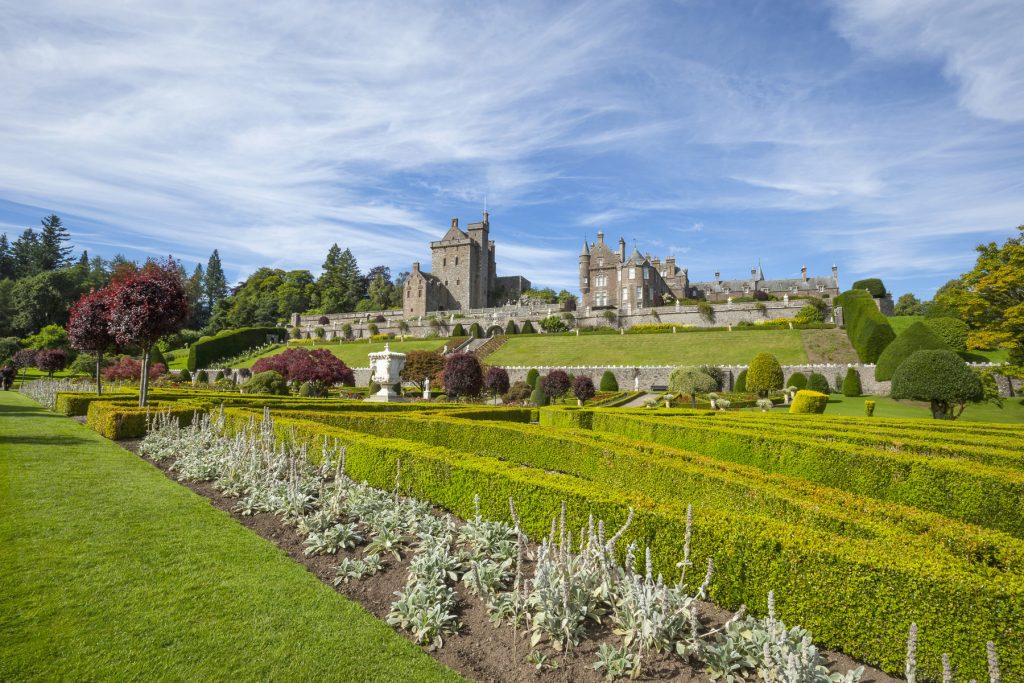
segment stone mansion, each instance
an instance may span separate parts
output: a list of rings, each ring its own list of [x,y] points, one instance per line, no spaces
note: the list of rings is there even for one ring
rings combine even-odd
[[[432,262],[431,272],[422,271],[418,262],[414,263],[404,286],[403,313],[408,316],[423,316],[429,312],[480,309],[503,304],[508,299],[518,299],[522,293],[530,288],[530,282],[522,276],[497,277],[495,261],[495,243],[489,239],[489,214],[484,210],[482,222],[469,224],[465,231],[459,228],[458,218],[452,218],[450,228],[440,240],[431,242]]]
[[[635,249],[627,259],[624,239],[619,238],[617,250],[613,251],[604,241],[604,232],[598,232],[596,242],[590,243],[584,241],[579,260],[580,307],[586,309],[615,308],[633,310],[659,306],[679,300],[705,300],[711,302],[725,302],[733,298],[766,298],[770,295],[778,299],[798,296],[805,297],[812,296],[830,300],[839,294],[838,268],[833,264],[830,276],[808,277],[806,265],[798,278],[766,280],[760,267],[752,268],[749,279],[722,280],[716,271],[714,281],[690,282],[687,268],[679,268],[674,257],[667,257],[664,261],[644,255]]]

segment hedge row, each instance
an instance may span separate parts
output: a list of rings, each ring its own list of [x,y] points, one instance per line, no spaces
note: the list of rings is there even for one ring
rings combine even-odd
[[[849,338],[861,361],[865,363],[875,363],[887,345],[893,341],[896,336],[886,317],[879,311],[871,295],[866,290],[850,290],[838,296],[835,303],[842,307],[845,327]]]
[[[765,614],[767,592],[774,589],[777,613],[786,621],[808,627],[821,642],[890,671],[901,671],[905,656],[905,635],[911,621],[916,621],[923,635],[917,648],[920,674],[940,678],[942,652],[949,652],[955,668],[965,676],[982,677],[986,671],[985,641],[995,639],[1004,676],[1015,681],[1024,673],[1024,654],[1017,645],[1024,630],[1024,583],[1019,576],[1005,576],[999,581],[979,581],[977,574],[954,570],[928,556],[878,557],[870,541],[849,541],[855,552],[840,551],[831,537],[772,520],[697,508],[690,556],[699,568],[713,555],[717,571],[710,592],[717,605],[734,609],[745,603],[754,613]],[[655,570],[673,578],[683,554],[685,515],[681,507],[661,504],[636,493],[455,450],[352,432],[305,420],[278,418],[274,426],[280,436],[320,443],[324,436],[338,439],[346,446],[348,474],[382,488],[393,488],[400,459],[401,491],[444,507],[465,518],[474,514],[474,496],[479,493],[483,515],[508,520],[508,499],[514,499],[526,533],[536,540],[546,533],[564,500],[569,528],[585,528],[590,514],[613,528],[622,523],[630,506],[637,512],[624,541],[651,547]],[[248,422],[250,411],[227,411],[229,419]]]
[[[716,458],[754,466],[766,471],[785,474],[871,497],[909,505],[982,526],[1024,537],[1024,473],[1016,470],[1002,470],[979,463],[905,453],[892,453],[853,444],[825,442],[717,421],[712,424],[701,424],[695,421],[669,421],[605,410],[556,411],[541,410],[541,424],[562,427],[583,427],[693,451]]]
[[[206,368],[210,367],[219,360],[236,356],[247,350],[266,344],[271,337],[275,338],[282,342],[288,340],[288,332],[285,328],[271,327],[252,327],[225,331],[211,337],[204,337],[190,346],[186,366],[192,373],[200,368]]]
[[[182,402],[165,404],[156,402],[146,408],[115,402],[104,401],[92,403],[89,407],[86,420],[86,425],[105,437],[114,440],[141,438],[147,433],[150,421],[157,413],[169,411],[178,421],[181,426],[190,425],[196,413],[206,413],[213,407],[207,403]]]

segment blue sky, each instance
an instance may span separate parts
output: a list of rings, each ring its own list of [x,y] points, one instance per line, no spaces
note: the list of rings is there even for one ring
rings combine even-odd
[[[759,259],[768,277],[826,273],[836,261],[844,285],[862,276],[882,276],[891,290],[929,296],[938,285],[971,267],[976,242],[1006,239],[1024,219],[1024,5],[1016,0],[837,0],[822,2],[698,0],[677,2],[347,3],[328,1],[131,3],[0,0],[0,230],[13,236],[53,210],[65,219],[78,247],[107,256],[176,255],[190,268],[217,247],[234,280],[262,265],[317,270],[332,241],[351,248],[365,270],[379,262],[404,271],[414,259],[429,263],[428,241],[442,236],[451,216],[476,221],[487,202],[500,274],[524,274],[537,284],[575,290],[577,256],[584,236],[622,237],[653,255],[675,255],[695,279],[744,276]]]

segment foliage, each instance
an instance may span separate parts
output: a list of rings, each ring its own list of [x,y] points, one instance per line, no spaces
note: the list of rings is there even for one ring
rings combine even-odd
[[[483,330],[479,324],[475,322],[470,326],[469,335],[470,336],[478,339],[484,337]]]
[[[957,318],[947,317],[940,317],[936,318],[926,318],[924,324],[953,351],[961,352],[967,351],[970,328],[965,322]]]
[[[867,290],[872,298],[880,298],[885,296],[887,292],[883,282],[878,278],[869,278],[855,281],[850,289],[857,290]]]
[[[794,387],[798,389],[806,389],[808,380],[806,375],[801,372],[794,372],[785,383],[788,387]]]
[[[820,414],[824,413],[828,400],[828,394],[812,390],[798,390],[790,406],[789,413],[811,413]]]
[[[781,366],[774,355],[762,352],[756,355],[749,365],[745,384],[746,390],[763,395],[770,391],[782,389],[784,376]]]
[[[1001,247],[993,242],[977,246],[978,257],[973,269],[962,276],[963,288],[955,303],[961,314],[972,330],[969,341],[970,348],[993,348],[1001,344],[1010,347],[1011,362],[1019,365],[1024,364],[1024,226],[1018,226],[1019,236],[1008,239]]]
[[[533,389],[529,384],[523,381],[514,382],[502,398],[505,403],[518,403],[526,401],[529,399]]]
[[[938,288],[932,300],[923,304],[923,312],[926,318],[951,317],[962,318],[959,306],[964,292],[964,282],[959,278],[955,278],[948,281]]]
[[[898,316],[913,316],[924,314],[925,307],[917,297],[911,293],[905,293],[898,298],[894,306],[894,314]]]
[[[552,333],[559,333],[567,331],[569,327],[561,317],[553,315],[545,318],[540,322],[540,326],[545,332]]]
[[[609,370],[605,370],[602,374],[599,386],[601,392],[612,392],[619,391],[619,387],[615,376],[613,372]]]
[[[948,350],[921,350],[915,352],[899,365],[892,377],[891,398],[930,401],[933,418],[954,420],[962,414],[966,403],[981,401],[984,397],[982,382],[976,373],[972,372],[960,357]]]
[[[885,316],[879,310],[869,292],[860,289],[856,289],[840,294],[835,303],[842,307],[847,334],[861,361],[865,363],[875,363],[885,348],[896,336]]]
[[[539,371],[535,368],[531,368],[527,373],[526,378],[526,382],[532,387],[537,387],[537,382],[540,376]]]
[[[406,353],[406,361],[400,373],[400,378],[405,381],[413,383],[422,389],[424,385],[424,379],[429,378],[433,381],[437,377],[444,371],[445,360],[441,353],[436,351],[413,350]]]
[[[507,335],[513,335],[518,333],[518,329],[516,324],[514,320],[509,319],[505,327],[504,333]]]
[[[733,389],[737,392],[743,392],[747,391],[746,383],[747,377],[747,369],[743,369],[737,375]]]
[[[536,331],[531,320],[525,320],[521,327],[520,334],[535,334]]]
[[[539,385],[541,390],[548,399],[563,397],[570,388],[571,384],[569,377],[564,371],[555,369],[551,371],[546,375],[540,379]]]
[[[808,379],[807,388],[809,390],[825,394],[829,394],[831,392],[831,388],[826,377],[819,373],[812,373]]]
[[[584,403],[594,397],[596,393],[593,381],[589,376],[580,376],[575,378],[572,387],[573,395],[580,401]]]
[[[205,384],[209,383],[209,377],[208,373],[205,369],[201,369],[196,372],[195,377],[195,383],[200,384]]]
[[[808,303],[802,307],[795,317],[798,323],[805,324],[825,321],[828,313],[828,306],[822,299],[815,297],[808,300]]]
[[[697,311],[702,320],[710,324],[714,322],[715,318],[715,313],[714,308],[709,302],[702,300],[697,303]]]
[[[504,368],[498,367],[489,367],[484,376],[484,388],[493,396],[502,395],[509,391],[510,387],[510,383],[508,373]]]
[[[67,337],[71,347],[77,350],[95,353],[103,353],[115,344],[109,328],[110,304],[108,290],[100,290],[82,296],[71,308],[67,328]]]
[[[181,370],[178,376],[181,382],[192,382],[192,376],[187,368]]]
[[[67,365],[68,359],[67,352],[63,349],[59,348],[41,349],[35,356],[35,364],[38,369],[42,371],[47,372],[49,377],[52,377],[54,372],[64,369]]]
[[[255,374],[274,370],[287,381],[296,383],[311,382],[318,384],[321,389],[337,384],[354,387],[355,381],[354,373],[345,363],[325,349],[290,348],[278,354],[260,359],[253,364],[252,370]]]
[[[540,407],[548,405],[551,402],[548,396],[544,391],[539,380],[530,395],[530,401],[532,405]]]
[[[28,337],[22,342],[26,347],[39,350],[43,349],[62,348],[66,350],[70,347],[68,333],[63,326],[51,324],[43,327],[34,335]]]
[[[876,405],[876,401],[872,400],[864,400],[864,406],[865,416],[869,417],[873,416]]]
[[[33,367],[35,364],[35,359],[38,351],[31,349],[22,349],[15,352],[11,357],[11,362],[15,368],[22,369],[29,367]]]
[[[323,272],[316,284],[319,296],[319,310],[324,313],[350,312],[355,310],[357,303],[362,299],[365,285],[360,273],[356,259],[349,249],[342,251],[336,243],[330,247],[323,265]]]
[[[483,372],[479,361],[473,354],[465,353],[454,353],[446,356],[443,377],[444,390],[452,397],[463,396],[475,397],[480,395],[483,387]]]
[[[104,379],[108,381],[138,381],[142,371],[142,362],[129,356],[120,356],[114,364],[104,368],[101,373]],[[152,380],[166,373],[166,367],[162,364],[157,363],[150,366],[148,370],[148,375],[147,379]]]
[[[451,335],[453,337],[462,337],[467,336],[465,330],[461,322],[459,322],[454,325]]]
[[[287,382],[281,374],[272,370],[256,372],[249,381],[244,384],[244,392],[252,394],[264,394],[285,396],[290,393]]]
[[[893,342],[888,345],[879,357],[875,370],[875,379],[879,381],[891,380],[900,365],[916,351],[928,349],[949,349],[948,345],[932,331],[931,327],[919,320],[903,331]]]
[[[692,396],[715,391],[719,388],[715,378],[705,372],[701,368],[690,366],[682,366],[674,369],[670,375],[668,385],[671,392]]]
[[[844,396],[851,397],[856,397],[862,395],[862,387],[859,373],[856,369],[852,367],[848,369],[842,384],[842,392]]]

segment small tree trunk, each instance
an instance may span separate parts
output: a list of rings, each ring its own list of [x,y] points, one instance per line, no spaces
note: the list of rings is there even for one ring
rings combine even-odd
[[[150,352],[148,346],[143,352],[142,369],[140,382],[139,407],[146,407],[148,388],[148,373],[150,358]]]
[[[932,399],[930,403],[931,405],[931,411],[934,419],[950,419],[949,408],[946,402]]]
[[[98,352],[96,359],[96,373],[95,377],[96,383],[97,395],[102,395],[102,381],[101,377],[102,357],[103,356],[102,352]]]

